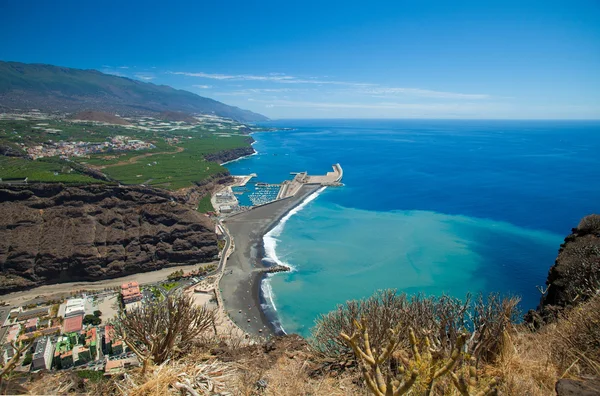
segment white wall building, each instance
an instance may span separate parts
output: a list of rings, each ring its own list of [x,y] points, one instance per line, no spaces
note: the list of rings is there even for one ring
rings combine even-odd
[[[73,299],[67,300],[67,301],[64,318],[72,317],[78,315],[84,315],[85,313],[85,299],[79,298],[75,298],[77,299]]]
[[[35,370],[44,369],[50,370],[52,362],[53,354],[54,350],[54,346],[49,337],[42,337],[37,343],[34,355],[33,356],[31,370]]]

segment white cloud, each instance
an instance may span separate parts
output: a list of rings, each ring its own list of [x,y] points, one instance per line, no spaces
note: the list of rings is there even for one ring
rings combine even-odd
[[[137,74],[133,75],[137,78],[143,80],[148,81],[152,80],[156,78],[154,75],[148,74],[137,73]]]
[[[448,92],[417,88],[395,87],[385,87],[378,84],[361,82],[352,82],[323,79],[316,77],[311,77],[303,78],[287,75],[283,73],[269,73],[265,75],[233,74],[210,73],[200,72],[187,72],[179,71],[177,72],[167,72],[170,74],[179,75],[224,81],[252,81],[271,82],[285,84],[338,85],[352,87],[359,89],[356,93],[384,97],[391,97],[399,95],[413,96],[438,99],[482,100],[490,98],[490,95],[484,94],[477,94]],[[273,89],[269,90],[241,90],[222,94],[236,96],[268,92],[284,92]]]
[[[213,87],[210,85],[192,85],[193,87],[201,89],[209,89]]]
[[[222,80],[230,80],[253,81],[278,81],[285,80],[294,79],[294,77],[278,74],[264,76],[256,75],[235,75],[219,74],[215,74],[200,72],[193,73],[191,72],[170,72],[170,74],[181,75],[211,79]]]
[[[266,108],[283,107],[328,109],[365,109],[388,110],[411,110],[434,111],[472,111],[483,108],[479,103],[460,102],[462,103],[402,103],[390,102],[368,103],[347,103],[325,102],[301,101],[277,100],[254,100],[252,101],[264,104]]]
[[[121,72],[111,69],[104,69],[100,71],[103,73],[113,75],[121,77],[125,77],[125,74],[121,73]]]
[[[442,99],[464,99],[477,100],[490,98],[490,95],[484,94],[470,94],[450,92],[438,91],[415,88],[404,88],[382,87],[377,87],[364,90],[363,93],[374,95],[403,95]]]
[[[267,88],[263,89],[259,88],[251,88],[249,89],[245,89],[226,92],[219,92],[215,95],[234,96],[246,96],[258,94],[264,94],[277,93],[300,92],[305,92],[308,90],[304,89],[280,88]]]
[[[198,72],[179,72],[168,72],[169,74],[180,75],[210,79],[233,81],[260,81],[281,83],[294,84],[327,84],[353,86],[371,86],[375,84],[325,80],[321,80],[315,77],[310,77],[306,79],[299,78],[281,73],[271,73],[267,75],[226,74]]]
[[[121,67],[117,67],[120,69],[129,69],[129,66],[119,66]]]

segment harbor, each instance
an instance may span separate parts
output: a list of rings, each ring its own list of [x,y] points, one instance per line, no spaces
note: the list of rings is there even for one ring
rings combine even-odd
[[[333,171],[322,175],[310,175],[306,172],[294,173],[294,178],[278,184],[256,182],[251,185],[250,180],[255,177],[237,176],[235,185],[222,189],[213,196],[219,215],[218,225],[228,237],[233,248],[228,257],[226,267],[222,268],[223,275],[219,282],[218,293],[222,300],[226,315],[243,330],[254,335],[281,334],[282,330],[277,324],[277,316],[265,307],[269,306],[261,287],[265,275],[290,270],[286,266],[265,263],[264,237],[284,216],[311,196],[327,186],[342,186],[343,171],[340,164],[334,164]],[[248,202],[252,204],[248,207],[240,206],[240,202]],[[237,195],[236,190],[247,189],[243,194]],[[237,202],[237,208],[233,202],[234,198]]]
[[[294,197],[300,191],[301,187],[306,185],[315,186],[342,186],[341,182],[343,175],[343,170],[340,163],[332,165],[332,171],[322,175],[311,175],[306,172],[290,172],[294,176],[292,180],[286,180],[280,183],[270,183],[254,181],[258,176],[255,174],[244,176],[234,176],[234,183],[223,188],[217,192],[212,197],[211,202],[215,210],[219,215],[226,216],[246,211],[253,207],[260,206],[280,200]]]

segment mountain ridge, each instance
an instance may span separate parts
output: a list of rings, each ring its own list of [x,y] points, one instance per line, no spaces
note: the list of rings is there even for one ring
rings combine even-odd
[[[152,115],[167,111],[174,111],[190,113],[213,114],[243,122],[252,122],[268,120],[266,116],[232,106],[180,89],[108,74],[92,69],[79,69],[38,63],[30,64],[0,60],[0,108],[11,109],[54,111],[74,113],[88,110],[114,112],[124,115]]]

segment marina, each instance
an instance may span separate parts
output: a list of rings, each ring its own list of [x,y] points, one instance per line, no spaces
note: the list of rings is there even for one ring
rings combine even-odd
[[[291,180],[286,180],[279,184],[275,183],[269,183],[251,180],[259,177],[255,174],[244,176],[234,176],[235,182],[231,185],[225,187],[214,194],[211,201],[216,211],[220,214],[224,215],[233,214],[245,211],[253,207],[264,205],[276,201],[293,197],[300,191],[301,187],[305,185],[318,186],[339,186],[343,185],[341,182],[343,175],[343,169],[339,163],[332,165],[333,171],[327,173],[323,175],[310,175],[306,172],[289,172],[295,177]]]

